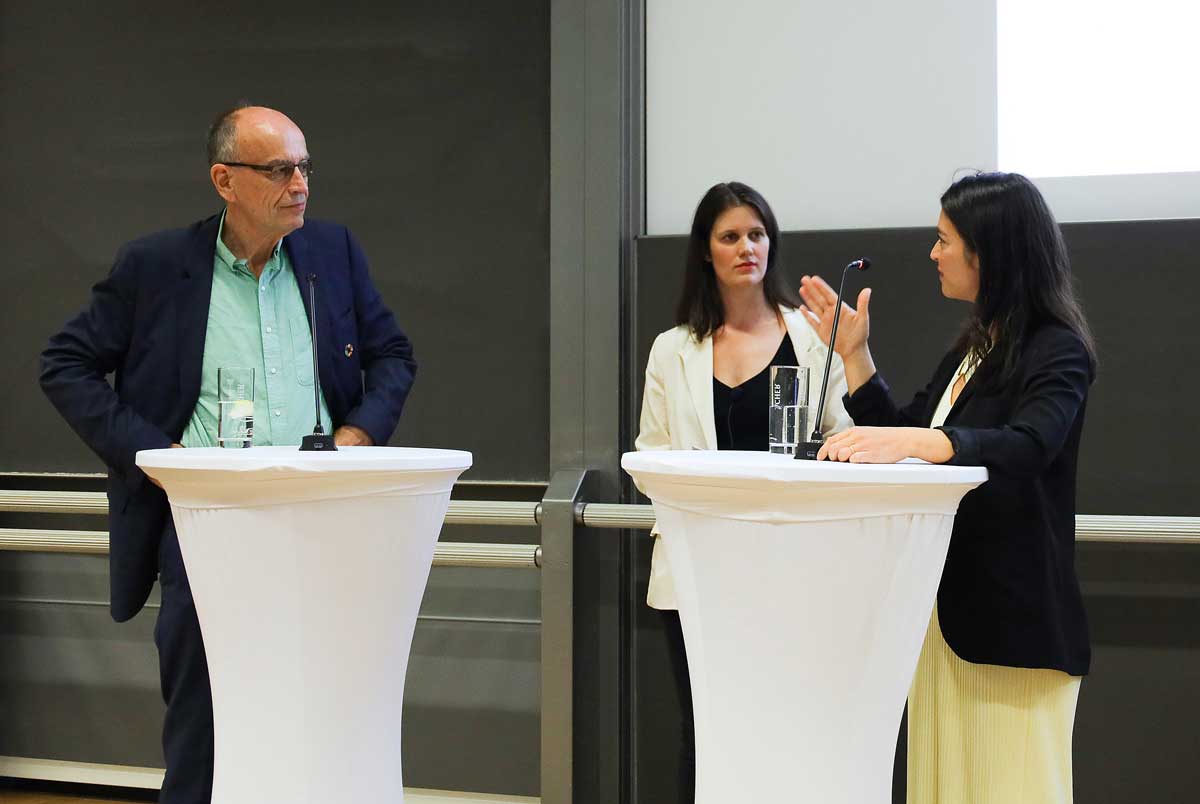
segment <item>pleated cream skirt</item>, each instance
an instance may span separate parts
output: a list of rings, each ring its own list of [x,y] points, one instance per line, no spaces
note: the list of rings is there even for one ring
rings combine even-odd
[[[967,662],[957,656],[943,639],[935,606],[911,689],[908,708],[908,804],[1064,804],[1072,803],[1072,732],[1081,679],[1056,670],[1015,668]]]

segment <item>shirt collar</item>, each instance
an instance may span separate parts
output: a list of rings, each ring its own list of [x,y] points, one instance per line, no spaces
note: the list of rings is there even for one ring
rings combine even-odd
[[[235,273],[244,273],[252,276],[248,267],[248,259],[238,259],[225,244],[222,237],[225,218],[228,208],[222,211],[216,238],[216,256],[219,263]],[[275,244],[272,254],[264,268],[263,275],[268,277],[279,264],[279,259],[282,242],[282,238]]]

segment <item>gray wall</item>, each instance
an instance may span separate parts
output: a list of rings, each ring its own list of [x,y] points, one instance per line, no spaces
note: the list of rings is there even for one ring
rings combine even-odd
[[[363,243],[376,283],[415,345],[421,370],[393,444],[468,449],[476,458],[466,478],[491,484],[457,489],[457,497],[539,499],[549,474],[549,218],[550,0],[497,4],[467,2],[331,5],[305,0],[277,7],[136,2],[37,4],[0,0],[0,164],[6,192],[0,198],[1,276],[9,291],[0,295],[0,339],[10,360],[8,381],[0,385],[0,407],[15,426],[0,427],[0,472],[97,472],[103,468],[50,408],[36,387],[37,357],[49,334],[79,308],[123,241],[158,229],[182,226],[219,210],[203,156],[203,135],[214,114],[241,98],[282,108],[302,127],[315,162],[310,215],[346,223]],[[151,608],[126,625],[113,624],[107,614],[107,561],[97,557],[0,553],[0,754],[158,767],[160,708]],[[403,752],[407,783],[418,786],[536,795],[538,790],[538,583],[535,571],[436,569],[429,580],[408,675]],[[446,528],[444,540],[537,542],[533,529]],[[0,516],[0,527],[105,528],[100,518]],[[0,487],[101,488],[95,481],[4,477]]]
[[[1179,356],[1200,352],[1200,332],[1190,325],[1200,282],[1193,273],[1179,270],[1194,261],[1192,252],[1200,238],[1200,219],[1188,220],[1065,224],[1063,228],[1079,292],[1097,341],[1100,359],[1097,381],[1090,390],[1080,462],[1078,513],[1200,517],[1192,458],[1200,449],[1200,428],[1180,425],[1187,401],[1200,393],[1200,377],[1180,369]],[[819,273],[836,285],[842,266],[863,254],[874,260],[870,272],[847,278],[846,297],[853,299],[861,287],[872,286],[872,350],[882,374],[905,402],[927,382],[936,363],[952,343],[969,311],[966,305],[944,300],[937,289],[935,268],[927,256],[935,238],[932,227],[785,233],[779,258],[795,281],[804,273]],[[685,236],[639,238],[637,276],[637,343],[639,364],[644,366],[655,334],[672,326],[687,240]],[[1159,285],[1158,277],[1172,277]]]
[[[207,177],[202,141],[211,117],[240,98],[280,107],[302,126],[315,164],[310,215],[347,224],[363,243],[376,283],[414,343],[421,371],[393,444],[467,448],[477,456],[467,478],[544,480],[548,477],[549,0],[497,5],[454,0],[434,5],[411,3],[350,9],[304,0],[279,10],[251,5],[231,9],[146,3],[0,4],[0,51],[4,59],[0,90],[0,164],[7,190],[0,199],[0,235],[6,245],[0,276],[10,291],[0,296],[0,337],[12,358],[12,381],[0,386],[0,406],[23,425],[0,430],[0,471],[99,471],[100,464],[58,418],[35,387],[37,355],[49,334],[84,304],[90,286],[104,276],[120,243],[157,229],[184,226],[221,209]],[[469,409],[446,403],[469,392],[489,402]]]

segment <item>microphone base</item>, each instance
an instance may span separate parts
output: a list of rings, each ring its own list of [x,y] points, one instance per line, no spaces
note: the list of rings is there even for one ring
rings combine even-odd
[[[798,460],[816,460],[818,452],[825,442],[823,441],[802,441],[797,444],[794,454],[794,458]]]
[[[337,451],[337,447],[333,436],[329,434],[312,433],[303,437],[299,451]]]

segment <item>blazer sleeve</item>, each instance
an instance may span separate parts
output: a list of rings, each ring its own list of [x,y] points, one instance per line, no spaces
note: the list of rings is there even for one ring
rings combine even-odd
[[[1013,476],[1029,476],[1043,473],[1059,454],[1085,401],[1092,374],[1090,358],[1078,336],[1064,328],[1054,327],[1040,330],[1021,361],[1025,366],[1017,399],[1010,420],[994,428],[945,426],[940,428],[952,442],[955,453],[949,464],[979,465]]]
[[[350,273],[363,370],[363,394],[360,403],[348,412],[342,423],[358,427],[367,432],[375,445],[385,445],[396,428],[405,402],[413,384],[417,367],[411,342],[398,325],[393,314],[385,305],[370,277],[366,257],[354,237],[346,230],[347,248],[350,264]]]
[[[671,435],[669,427],[668,404],[662,372],[661,362],[663,358],[663,336],[660,335],[653,344],[646,369],[638,435],[634,445],[637,450],[665,450],[671,448]]]
[[[121,368],[131,346],[135,323],[140,269],[138,256],[126,246],[118,255],[109,276],[94,286],[89,304],[50,339],[40,359],[40,383],[44,392],[69,425],[126,485],[131,493],[137,491],[145,477],[134,461],[138,450],[169,447],[173,439],[120,398],[105,377]]]
[[[847,394],[843,399],[847,411],[857,425],[903,427],[928,427],[930,402],[934,394],[942,394],[945,389],[940,379],[947,374],[947,362],[957,366],[962,356],[952,352],[945,357],[928,384],[917,393],[908,405],[899,408],[894,399],[890,387],[878,372],[852,394]]]

